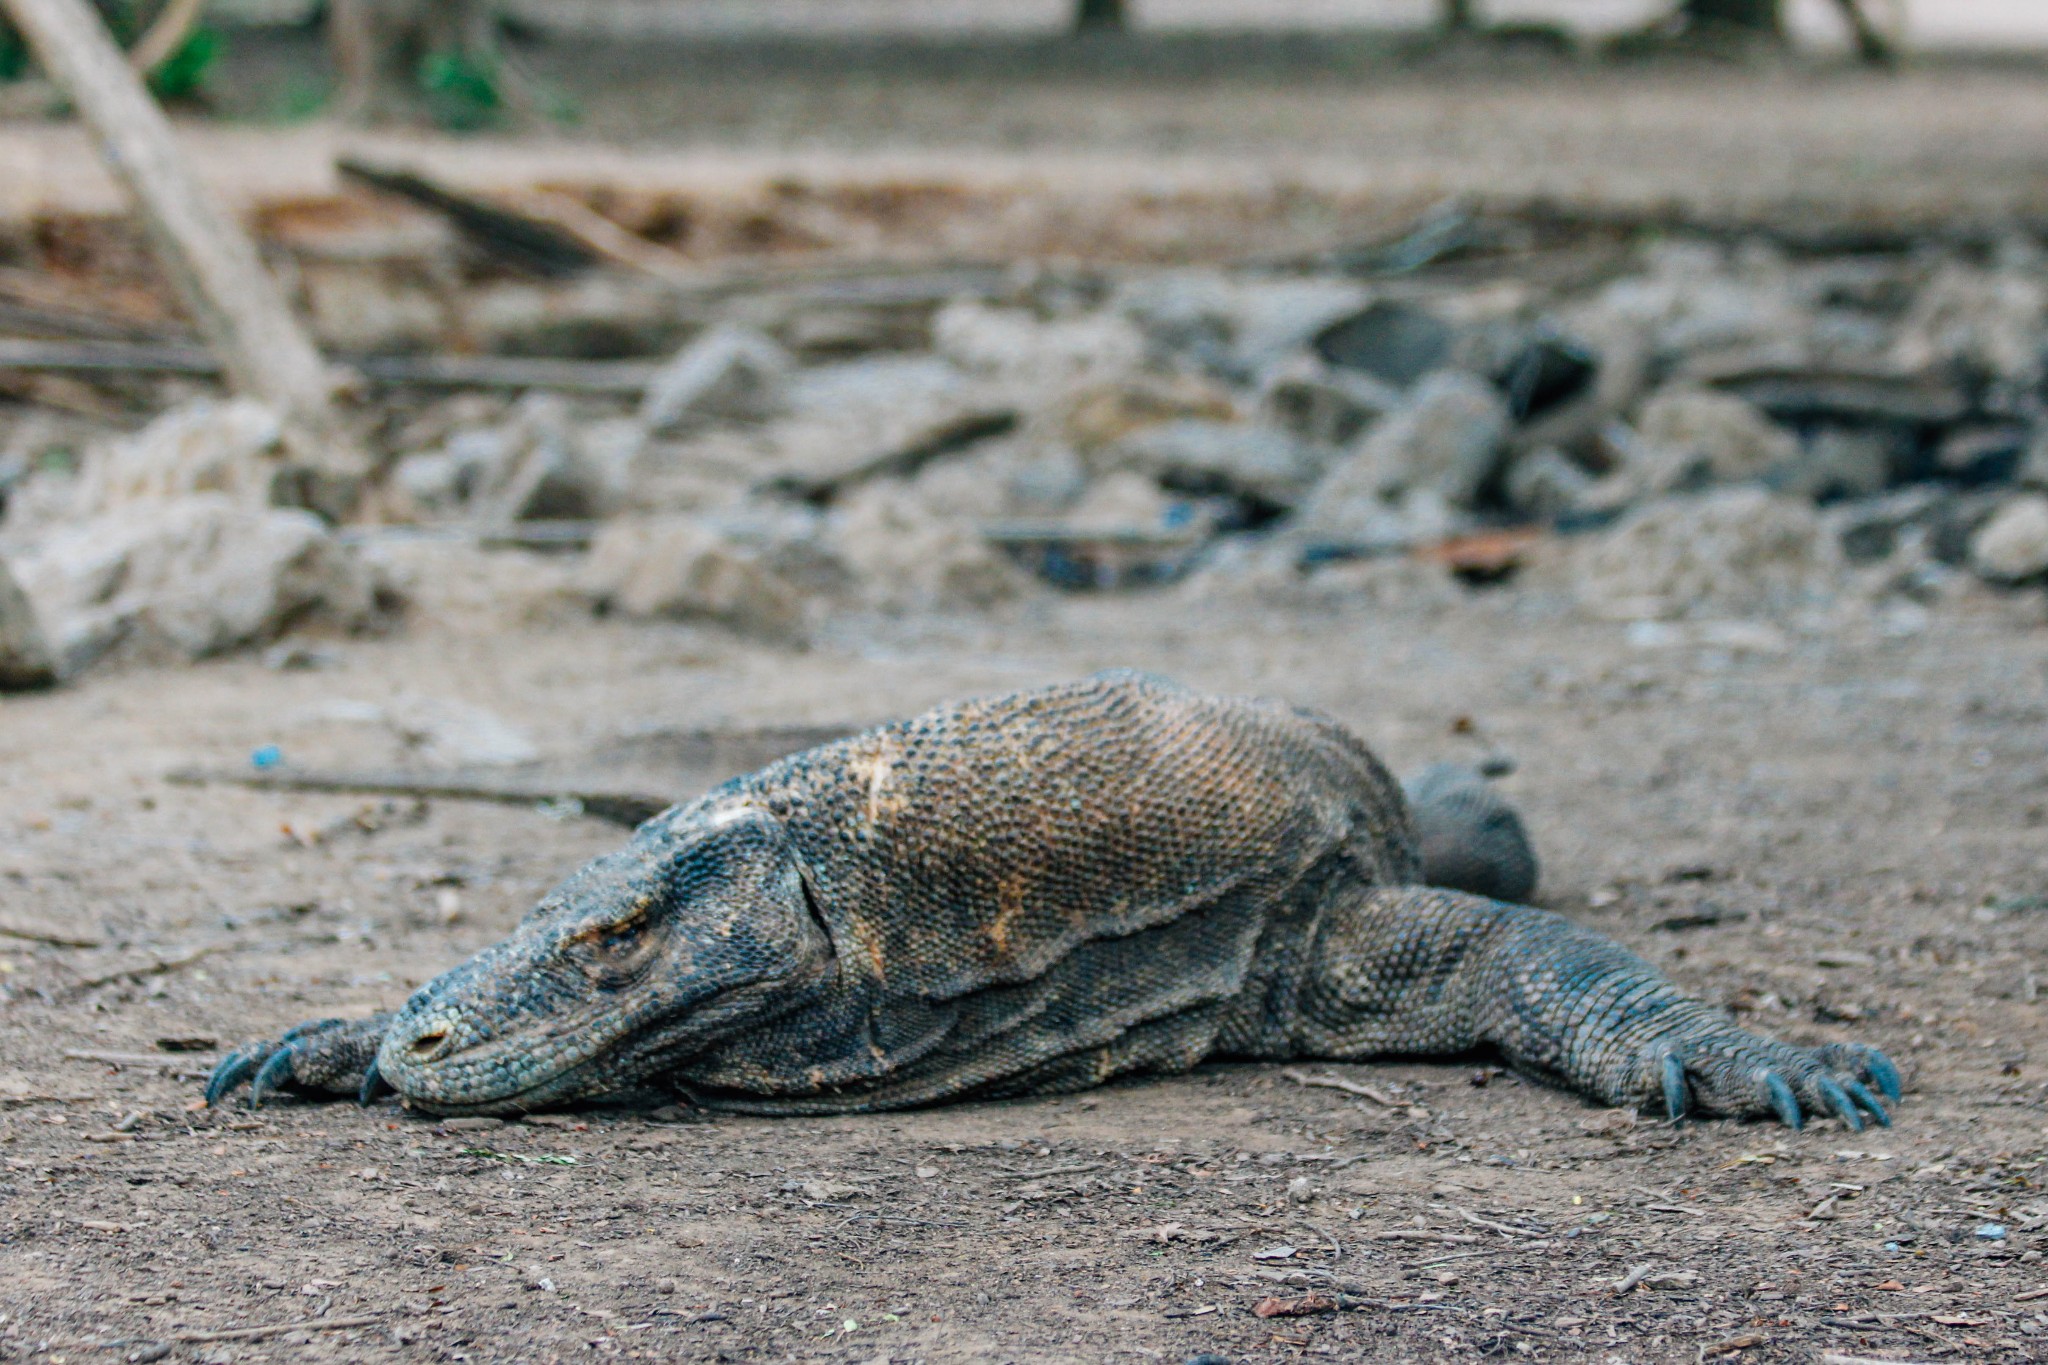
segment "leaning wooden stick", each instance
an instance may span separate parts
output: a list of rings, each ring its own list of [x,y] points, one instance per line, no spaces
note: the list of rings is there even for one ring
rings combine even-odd
[[[346,510],[367,467],[363,457],[345,437],[333,412],[330,372],[261,264],[254,242],[205,191],[172,140],[168,121],[86,0],[0,0],[0,5],[89,126],[110,168],[129,191],[150,233],[157,255],[237,391],[270,403],[282,412],[302,477],[301,500],[333,514]]]

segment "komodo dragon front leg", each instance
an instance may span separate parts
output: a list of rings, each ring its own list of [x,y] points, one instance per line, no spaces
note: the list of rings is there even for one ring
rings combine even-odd
[[[1303,1055],[1360,1060],[1391,1055],[1440,1056],[1492,1045],[1518,1068],[1619,1106],[1659,1105],[1674,1121],[1694,1111],[1729,1116],[1775,1115],[1796,1129],[1808,1113],[1833,1114],[1852,1129],[1890,1121],[1872,1086],[1894,1101],[1902,1094],[1899,1072],[1877,1049],[1854,1044],[1799,1048],[1743,1030],[1720,1011],[1685,995],[1656,969],[1612,940],[1545,911],[1427,887],[1367,888],[1326,914],[1316,945],[1316,965],[1298,1001],[1292,1043]]]

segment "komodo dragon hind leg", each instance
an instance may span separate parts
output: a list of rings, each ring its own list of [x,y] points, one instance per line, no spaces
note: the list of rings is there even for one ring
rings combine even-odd
[[[244,1082],[250,1085],[250,1105],[257,1108],[267,1096],[279,1090],[354,1095],[366,1104],[384,1090],[375,1068],[375,1058],[393,1014],[388,1012],[357,1020],[328,1019],[302,1025],[287,1032],[275,1041],[248,1045],[233,1051],[216,1066],[207,1084],[205,1098],[210,1107]]]
[[[1658,1106],[1675,1121],[1690,1112],[1734,1116],[1772,1115],[1797,1128],[1808,1114],[1833,1114],[1851,1129],[1891,1121],[1876,1091],[1895,1101],[1900,1096],[1900,1073],[1882,1052],[1859,1045],[1793,1046],[1739,1028],[1723,1012],[1684,995],[1655,969],[1610,939],[1547,912],[1428,887],[1362,889],[1326,910],[1313,957],[1317,965],[1298,1002],[1294,1040],[1300,1054],[1361,1059],[1381,1054],[1445,1055],[1491,1044],[1516,1066],[1618,1106]]]

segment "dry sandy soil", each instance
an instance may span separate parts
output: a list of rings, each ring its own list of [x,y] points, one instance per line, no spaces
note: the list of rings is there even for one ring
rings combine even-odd
[[[1186,610],[1169,597],[1036,602],[999,621],[839,621],[807,651],[776,652],[681,627],[577,626],[520,636],[421,628],[400,639],[336,643],[331,668],[275,673],[252,661],[109,675],[0,709],[0,865],[6,922],[97,947],[0,939],[0,1353],[21,1360],[273,1359],[1178,1360],[1206,1350],[1232,1357],[1816,1360],[1823,1351],[1902,1359],[2039,1359],[2048,1347],[2043,1026],[2037,976],[2048,941],[2047,636],[2038,599],[1972,597],[1911,636],[1846,625],[1799,634],[1778,654],[1630,647],[1621,626],[1579,623],[1510,588],[1428,616],[1356,607]],[[399,1003],[414,985],[500,935],[550,882],[621,837],[596,821],[445,801],[424,808],[165,784],[177,764],[237,762],[266,742],[307,764],[388,760],[391,746],[334,705],[408,693],[485,704],[567,755],[636,728],[865,720],[1122,663],[1160,669],[1209,688],[1283,694],[1349,720],[1396,764],[1501,751],[1547,861],[1542,901],[1619,937],[1757,1026],[1802,1042],[1861,1037],[1899,1058],[1910,1084],[1892,1131],[1636,1120],[1469,1062],[1313,1068],[1374,1086],[1394,1105],[1294,1083],[1274,1065],[1221,1065],[1081,1096],[848,1119],[769,1121],[618,1108],[460,1125],[350,1104],[201,1109],[202,1047]],[[1260,1319],[1252,1306],[1324,1287],[1370,1301],[1343,1314]],[[257,1341],[209,1334],[298,1323]]]

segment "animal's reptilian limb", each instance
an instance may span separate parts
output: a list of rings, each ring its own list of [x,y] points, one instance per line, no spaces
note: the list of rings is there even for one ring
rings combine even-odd
[[[1490,1044],[1516,1066],[1616,1105],[1657,1105],[1675,1118],[1693,1111],[1727,1115],[1775,1114],[1795,1127],[1806,1113],[1835,1114],[1853,1128],[1888,1119],[1871,1086],[1896,1100],[1901,1090],[1897,1071],[1881,1053],[1857,1045],[1802,1049],[1746,1032],[1721,1012],[1684,995],[1655,969],[1611,940],[1547,912],[1433,888],[1374,888],[1325,918],[1316,945],[1314,975],[1299,999],[1293,1042],[1303,1055],[1360,1059],[1391,1054],[1444,1055]]]

